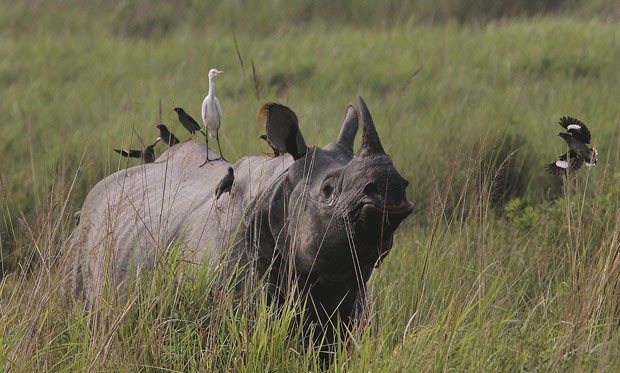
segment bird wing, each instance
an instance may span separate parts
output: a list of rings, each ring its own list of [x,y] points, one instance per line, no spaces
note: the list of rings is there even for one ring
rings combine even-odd
[[[170,131],[169,144],[171,146],[172,146],[180,143],[181,141],[171,132]]]
[[[575,152],[571,150],[571,151],[564,154],[559,157],[558,160],[553,163],[546,165],[545,169],[550,173],[554,175],[561,175],[566,174],[567,169],[572,172],[576,171],[583,165],[584,161],[583,159],[579,158]]]
[[[222,108],[219,99],[215,96],[213,96],[214,101],[217,114],[218,118],[218,129],[221,122],[223,115]]]
[[[196,130],[200,130],[201,128],[197,121],[189,114],[186,113],[187,117],[188,120],[195,129]]]
[[[234,182],[234,174],[228,173],[220,180],[220,181],[217,186],[215,191],[215,195],[216,201],[223,193],[228,192],[230,193],[232,186]]]
[[[586,144],[590,143],[591,139],[591,135],[589,130],[585,124],[579,120],[575,118],[571,117],[562,117],[558,123],[563,127],[577,140]]]
[[[221,189],[221,185],[218,184],[217,188],[216,186],[215,194],[215,198],[217,201],[223,192],[222,187]]]
[[[201,116],[203,123],[204,126],[207,127],[207,110],[208,100],[209,96],[207,95],[204,99],[202,103],[201,110]]]
[[[181,122],[188,130],[197,131],[201,129],[200,125],[197,122],[191,115],[186,112],[182,112],[182,121],[181,119],[181,115],[179,115],[179,118]]]
[[[217,138],[219,129],[221,124],[222,116],[222,109],[219,101],[216,96],[212,96],[211,102],[208,96],[203,103],[203,113],[204,111],[203,121],[207,130],[211,138]]]
[[[117,149],[112,149],[119,154],[124,157],[137,158],[142,158],[143,152],[142,150],[135,150]]]
[[[219,128],[220,128],[223,116],[222,109],[221,105],[218,98],[215,96],[213,96],[215,109],[216,109],[217,117],[215,127],[216,127],[215,132],[215,136],[213,137],[218,137],[219,135]]]
[[[220,196],[224,193],[226,188],[225,183],[226,185],[226,179],[228,175],[225,175],[220,181],[217,186],[215,190],[215,196],[216,200],[218,200]]]
[[[167,145],[172,146],[177,144],[181,141],[171,132],[168,129],[164,124],[161,124],[157,126],[158,130],[159,128],[160,134],[159,138],[164,141]]]

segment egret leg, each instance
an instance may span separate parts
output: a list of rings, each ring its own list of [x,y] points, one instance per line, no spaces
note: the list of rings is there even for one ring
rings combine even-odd
[[[218,147],[219,154],[220,156],[216,159],[220,159],[226,161],[228,161],[223,157],[219,140],[219,133],[217,137],[216,135],[216,139]]]
[[[199,166],[200,168],[204,166],[204,165],[210,161],[209,156],[208,140],[208,136],[205,136],[206,152],[206,159],[204,163]]]

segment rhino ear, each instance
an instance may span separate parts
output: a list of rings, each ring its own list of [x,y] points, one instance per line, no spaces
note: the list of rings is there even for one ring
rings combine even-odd
[[[295,160],[302,158],[306,153],[307,147],[298,125],[298,120],[296,114],[289,108],[280,104],[271,102],[262,105],[259,110],[259,116],[265,125],[267,137],[275,146],[292,155]]]
[[[353,152],[353,148],[355,137],[357,133],[359,125],[358,122],[358,115],[355,107],[350,103],[345,110],[345,116],[341,130],[338,138],[337,143],[343,146],[352,152]]]

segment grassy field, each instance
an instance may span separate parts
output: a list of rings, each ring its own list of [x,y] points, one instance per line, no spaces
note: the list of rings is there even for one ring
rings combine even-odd
[[[336,7],[327,19],[309,2],[273,13],[260,9],[237,10],[233,2],[223,2],[215,12],[189,1],[179,8],[167,2],[128,2],[112,7],[103,2],[78,2],[61,10],[35,2],[2,2],[0,21],[0,202],[0,369],[19,371],[152,371],[315,371],[321,368],[315,352],[305,351],[291,334],[295,304],[278,314],[263,301],[241,303],[205,269],[190,269],[184,282],[173,276],[183,264],[174,257],[138,286],[132,303],[120,310],[112,306],[84,315],[79,304],[65,306],[58,287],[66,239],[74,225],[72,218],[90,188],[103,177],[136,161],[119,160],[112,147],[138,146],[157,137],[156,124],[163,121],[181,136],[186,136],[172,109],[180,105],[197,118],[208,88],[207,71],[214,66],[226,72],[217,80],[217,94],[223,106],[222,148],[229,161],[266,151],[255,116],[259,103],[278,100],[296,110],[307,143],[323,145],[336,139],[346,104],[362,94],[371,110],[384,146],[410,184],[408,195],[417,209],[397,233],[393,252],[371,279],[371,317],[366,328],[354,333],[353,343],[338,353],[330,369],[337,371],[411,371],[434,370],[495,371],[532,370],[616,371],[620,365],[620,273],[618,268],[620,244],[620,23],[616,6],[599,6],[613,16],[603,19],[588,7],[574,13],[467,23],[454,16],[437,23],[421,21],[425,13],[393,6],[379,13],[368,7]],[[556,121],[563,115],[575,116],[590,126],[600,163],[568,180],[547,175],[542,167],[566,150]]]

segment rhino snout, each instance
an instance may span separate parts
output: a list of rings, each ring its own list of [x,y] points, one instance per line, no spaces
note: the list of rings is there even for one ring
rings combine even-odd
[[[413,212],[414,206],[411,202],[405,199],[396,204],[380,203],[365,198],[362,202],[361,215],[365,218],[364,220],[368,221],[381,220],[385,219],[388,225],[394,229],[399,225],[402,220],[403,220]]]
[[[403,179],[403,183],[404,187],[402,193],[398,193],[397,189],[402,189],[397,187],[392,190],[388,190],[388,193],[382,192],[375,182],[370,182],[365,185],[362,191],[363,194],[361,200],[362,216],[371,217],[368,215],[387,215],[391,226],[398,223],[412,213],[414,207],[412,203],[407,200],[404,190],[408,182]]]

